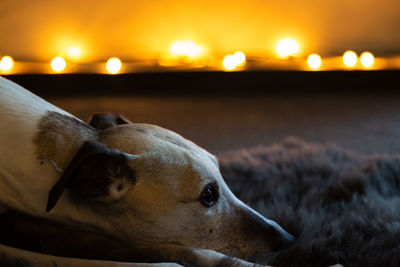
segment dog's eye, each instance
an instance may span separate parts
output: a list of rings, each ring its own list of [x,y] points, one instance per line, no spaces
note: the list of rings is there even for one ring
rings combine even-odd
[[[211,184],[207,184],[209,185],[206,185],[201,194],[199,198],[200,202],[206,207],[210,207],[214,205],[217,201],[219,197],[219,194],[215,187],[215,185]]]

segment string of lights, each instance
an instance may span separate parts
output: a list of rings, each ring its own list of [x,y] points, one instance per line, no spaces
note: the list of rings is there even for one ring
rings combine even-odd
[[[276,58],[260,57],[253,57],[247,58],[244,52],[239,51],[226,55],[219,60],[215,60],[204,47],[190,40],[176,41],[171,43],[168,54],[160,56],[152,65],[153,69],[159,68],[176,70],[183,69],[198,69],[232,71],[238,71],[256,69],[287,69],[317,71],[322,70],[353,69],[369,70],[384,69],[400,69],[400,57],[384,58],[377,59],[371,52],[367,51],[362,52],[359,57],[354,51],[349,50],[344,52],[342,56],[326,58],[322,58],[319,54],[313,53],[305,57],[300,55],[301,53],[300,44],[295,40],[291,38],[285,38],[278,41],[275,46]],[[60,56],[55,57],[51,60],[49,65],[50,69],[43,68],[44,63],[40,64],[36,64],[33,62],[16,62],[10,55],[4,55],[0,61],[0,74],[13,74],[30,72],[35,73],[72,73],[81,72],[82,68],[77,67],[80,63],[81,49],[75,46],[67,47],[65,52],[67,59]],[[140,62],[133,63],[128,61],[123,63],[118,57],[111,57],[105,63],[89,64],[80,64],[86,67],[85,73],[90,69],[95,73],[103,73],[114,74],[138,71],[144,71],[140,66]],[[14,68],[18,64],[21,66],[30,64],[32,68],[26,67]],[[41,68],[34,68],[39,65],[43,67]]]

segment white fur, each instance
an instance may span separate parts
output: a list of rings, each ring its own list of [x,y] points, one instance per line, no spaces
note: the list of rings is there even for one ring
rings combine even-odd
[[[59,176],[54,167],[48,162],[42,165],[35,154],[35,148],[32,141],[37,131],[38,121],[49,111],[55,111],[68,116],[72,115],[54,106],[7,79],[0,77],[0,144],[2,153],[0,153],[0,188],[2,188],[0,196],[0,202],[4,205],[8,207],[32,214],[43,213],[47,200],[48,189],[53,185]]]
[[[192,215],[194,211],[210,219],[219,211],[224,211],[225,217],[230,215],[230,204],[242,206],[241,202],[234,197],[222,180],[215,158],[189,141],[167,130],[154,126],[136,125],[127,130],[146,128],[147,133],[137,137],[137,144],[131,138],[137,135],[123,136],[123,128],[118,128],[114,136],[111,132],[107,145],[125,152],[139,155],[128,158],[135,164],[146,159],[150,162],[159,161],[158,169],[146,173],[146,167],[138,167],[139,180],[131,194],[127,193],[128,187],[120,192],[111,184],[111,195],[117,199],[124,193],[128,195],[124,201],[134,210],[133,204],[143,203],[148,206],[148,210],[137,210],[138,214],[127,214],[123,220],[109,216],[105,219],[94,212],[71,204],[64,194],[52,212],[46,214],[45,209],[49,191],[60,177],[57,162],[52,162],[52,159],[41,160],[35,153],[36,149],[33,140],[38,131],[38,122],[51,110],[67,116],[73,116],[38,97],[13,82],[0,77],[0,212],[10,209],[35,216],[48,218],[64,222],[74,223],[83,229],[92,228],[103,231],[129,243],[134,240],[133,229],[138,229],[138,234],[142,234],[146,231],[153,236],[151,241],[164,240],[179,240],[180,228],[183,224],[191,225],[198,219]],[[68,259],[24,251],[0,245],[0,251],[11,256],[23,258],[38,266],[49,266],[56,262],[58,266],[179,266],[172,263],[156,264],[135,264]],[[196,202],[185,206],[172,203],[169,193],[184,193],[185,189],[192,193],[191,198],[196,198],[200,192],[198,192],[211,176],[218,181],[221,188],[221,199],[215,209],[198,208],[200,204]],[[225,255],[215,252],[195,249],[191,251],[207,266],[212,266],[218,263]],[[145,230],[150,227],[145,224],[146,220],[135,218],[139,213],[152,211],[148,219],[154,219],[152,226],[159,224],[163,231],[158,238],[156,230]],[[182,240],[182,244],[198,239],[196,230],[208,232],[208,225],[203,226],[198,223],[192,227],[192,237]],[[238,266],[249,266],[248,262],[238,261]],[[161,153],[147,153],[156,150],[152,147],[162,149]],[[176,221],[176,215],[183,220],[179,225]],[[155,166],[148,166],[147,172]],[[166,187],[171,191],[165,194]],[[164,154],[170,156],[162,158]]]

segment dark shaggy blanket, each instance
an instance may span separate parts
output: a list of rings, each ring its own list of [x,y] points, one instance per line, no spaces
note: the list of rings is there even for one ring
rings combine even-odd
[[[219,157],[222,174],[232,190],[238,197],[268,218],[273,219],[297,238],[295,244],[289,248],[276,252],[266,252],[257,262],[277,266],[321,266],[325,267],[336,264],[341,264],[345,266],[400,266],[400,155],[362,155],[331,145],[314,145],[291,137],[282,144],[230,152]],[[29,218],[16,214],[5,214],[0,217],[0,242],[5,244],[43,253],[55,253],[55,255],[89,258],[95,258],[86,250],[76,247],[82,232],[63,229],[51,231],[53,225],[34,218]],[[36,225],[43,225],[44,232],[35,226],[36,231],[31,231],[30,221]],[[105,246],[104,257],[114,250]],[[0,254],[0,265],[4,267],[4,261]],[[113,248],[114,244],[107,241],[108,247]],[[17,266],[15,261],[8,266]],[[100,245],[95,251],[98,255]],[[114,258],[119,256],[112,254]]]
[[[285,229],[297,237],[297,241],[291,248],[273,253],[266,252],[260,262],[276,266],[327,266],[339,263],[345,266],[400,266],[400,155],[363,155],[342,149],[333,145],[314,145],[291,137],[283,143],[271,146],[231,152],[220,157],[221,170],[229,186],[238,197],[268,218],[275,220]]]

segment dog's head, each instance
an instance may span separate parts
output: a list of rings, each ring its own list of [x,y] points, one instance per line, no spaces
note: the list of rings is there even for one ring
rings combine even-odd
[[[73,197],[75,204],[98,215],[107,227],[107,231],[133,246],[155,246],[172,243],[190,247],[211,249],[240,257],[250,257],[266,251],[279,249],[289,245],[294,238],[274,222],[263,217],[236,198],[226,185],[220,173],[217,159],[213,155],[177,134],[157,126],[144,124],[133,124],[121,117],[107,114],[101,114],[93,117],[89,124],[98,130],[98,140],[85,142],[70,162],[59,181],[49,193],[48,211],[50,211],[66,188]]]

